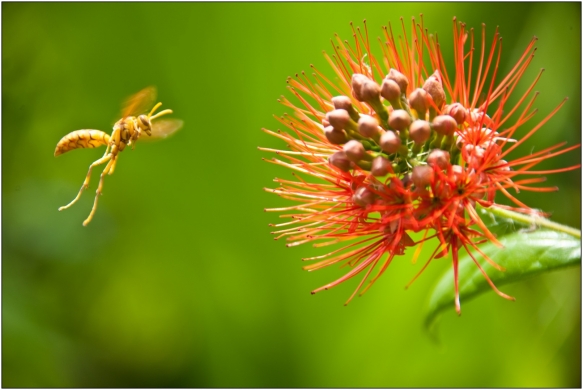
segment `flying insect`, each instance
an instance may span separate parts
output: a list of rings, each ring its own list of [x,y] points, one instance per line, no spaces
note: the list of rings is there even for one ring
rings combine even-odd
[[[184,121],[177,119],[157,119],[165,115],[173,113],[169,108],[154,114],[163,103],[159,102],[146,114],[148,108],[151,107],[156,98],[156,89],[152,87],[147,87],[126,100],[122,110],[122,118],[115,123],[111,135],[99,130],[89,129],[76,130],[64,136],[58,143],[54,152],[55,157],[74,149],[85,148],[94,148],[104,145],[107,149],[102,157],[91,164],[82,186],[77,195],[70,203],[57,209],[60,211],[68,208],[78,201],[83,191],[87,189],[93,168],[102,164],[106,164],[101,174],[93,206],[89,215],[82,225],[86,226],[90,223],[95,213],[99,197],[102,193],[103,184],[105,175],[113,175],[118,159],[119,153],[123,151],[126,146],[131,146],[133,150],[137,141],[146,133],[148,139],[163,139],[180,129]]]

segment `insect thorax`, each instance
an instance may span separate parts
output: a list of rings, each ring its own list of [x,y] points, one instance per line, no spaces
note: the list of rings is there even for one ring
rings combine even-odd
[[[114,127],[114,131],[119,128],[120,136],[120,141],[124,144],[128,144],[134,135],[136,126],[135,125],[135,117],[131,116],[122,119],[117,122]]]

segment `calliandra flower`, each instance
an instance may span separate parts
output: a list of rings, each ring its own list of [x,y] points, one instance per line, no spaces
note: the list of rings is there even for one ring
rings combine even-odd
[[[312,80],[303,73],[288,79],[288,88],[299,103],[283,98],[279,101],[294,113],[277,118],[288,130],[282,131],[263,130],[287,143],[288,150],[259,149],[276,153],[277,157],[266,161],[292,169],[295,180],[276,179],[277,189],[265,189],[295,203],[291,206],[265,210],[281,212],[288,221],[276,224],[275,239],[286,238],[289,247],[311,242],[316,248],[341,243],[341,248],[304,260],[316,262],[303,268],[311,271],[335,264],[346,265],[351,269],[342,277],[311,292],[329,289],[359,274],[364,275],[347,304],[359,290],[363,294],[385,271],[394,258],[434,237],[439,243],[413,282],[433,259],[452,255],[456,311],[460,314],[458,264],[460,251],[467,252],[495,291],[505,299],[515,299],[497,290],[477,259],[477,254],[497,268],[502,269],[480,250],[479,244],[487,241],[502,246],[480,218],[475,206],[495,206],[522,213],[545,215],[521,202],[508,190],[555,191],[556,187],[532,187],[545,180],[541,175],[576,169],[581,165],[555,170],[532,170],[540,162],[580,147],[562,143],[511,161],[509,154],[536,132],[560,109],[566,99],[536,125],[527,124],[536,112],[533,106],[538,93],[531,93],[543,70],[523,94],[515,92],[517,85],[534,56],[536,38],[532,39],[516,64],[505,76],[498,75],[502,44],[497,28],[491,43],[487,44],[484,24],[478,50],[474,49],[474,30],[453,19],[454,70],[447,72],[437,35],[428,35],[422,20],[419,25],[412,19],[411,37],[407,37],[405,25],[401,19],[403,34],[396,41],[390,26],[383,29],[383,36],[379,38],[381,55],[373,55],[367,29],[353,28],[354,43],[350,44],[336,36],[333,55],[323,54],[336,75],[332,80],[314,67]],[[497,193],[505,196],[514,206],[495,203]],[[529,125],[527,133],[518,140],[517,129]],[[410,234],[423,232],[423,238],[415,243]],[[518,102],[511,107],[508,103],[510,97],[518,94]]]

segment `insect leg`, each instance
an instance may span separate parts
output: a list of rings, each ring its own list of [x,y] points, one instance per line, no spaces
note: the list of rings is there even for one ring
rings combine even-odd
[[[90,222],[92,219],[94,215],[96,210],[99,197],[101,195],[102,191],[103,183],[105,175],[107,175],[111,168],[114,164],[117,158],[115,156],[114,158],[110,160],[104,169],[100,176],[100,179],[98,187],[96,191],[96,194],[93,206],[91,211],[87,219],[83,222],[83,226],[87,226]]]
[[[113,174],[117,163],[117,158],[115,158],[112,160],[112,164],[111,169],[110,169],[108,174],[111,175]]]
[[[108,173],[110,175],[112,175],[114,172],[117,162],[117,154],[118,156],[120,149],[119,151],[118,145],[113,145],[112,148],[112,165]]]
[[[109,175],[113,174],[114,172],[117,161],[117,155],[118,155],[120,151],[122,151],[125,146],[125,142],[124,144],[121,139],[121,135],[120,131],[116,130],[112,134],[111,152],[113,165],[109,171]]]
[[[68,208],[74,204],[80,197],[83,191],[88,187],[90,180],[92,169],[92,168],[96,166],[104,163],[111,159],[112,155],[108,154],[103,157],[97,160],[90,165],[87,175],[82,186],[77,195],[70,203],[65,206],[60,207],[58,210],[61,211]]]
[[[104,157],[109,154],[111,146],[111,143],[108,143],[104,154],[103,157]]]

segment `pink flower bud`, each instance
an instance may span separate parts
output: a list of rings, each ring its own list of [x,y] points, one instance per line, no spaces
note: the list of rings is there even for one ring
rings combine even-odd
[[[358,100],[362,102],[380,101],[380,86],[373,80],[361,74],[354,73],[352,77],[352,88],[354,97]]]
[[[367,102],[380,100],[380,86],[374,81],[370,80],[366,82],[365,82],[361,88],[361,95],[363,99],[363,101]]]
[[[342,95],[334,97],[331,100],[336,110],[337,109],[343,109],[349,112],[350,108],[353,108],[351,99],[349,97]]]
[[[495,168],[498,170],[506,172],[511,171],[511,168],[506,160],[501,159],[498,163]]]
[[[464,170],[464,168],[459,165],[452,165],[451,170],[452,173],[456,182],[458,182],[461,178],[463,174]]]
[[[338,109],[331,111],[326,114],[326,118],[329,122],[331,126],[333,126],[337,130],[342,130],[346,128],[350,121],[350,117],[347,111],[342,109]]]
[[[417,88],[410,94],[408,99],[410,107],[414,109],[417,112],[420,119],[424,119],[429,106],[428,101],[428,96],[427,92],[423,89]]]
[[[408,127],[411,123],[411,118],[409,114],[404,110],[399,109],[394,111],[390,113],[389,118],[389,126],[394,129],[399,131],[404,129]]]
[[[426,142],[430,138],[431,132],[430,123],[424,120],[416,120],[410,125],[409,132],[409,138],[417,144],[422,144]]]
[[[387,131],[381,136],[380,141],[380,145],[382,150],[389,154],[396,153],[399,149],[401,142],[400,138],[392,131]]]
[[[472,123],[476,124],[478,123],[482,123],[482,125],[488,127],[492,127],[493,124],[491,118],[482,111],[478,110],[479,109],[475,109],[470,112],[470,116]]]
[[[359,141],[354,140],[350,140],[342,147],[348,159],[354,162],[358,162],[363,158],[366,153],[366,151],[363,146]]]
[[[324,129],[324,131],[325,135],[329,142],[333,144],[338,145],[346,143],[348,140],[346,133],[342,130],[337,130],[332,127],[333,126],[329,126]]]
[[[411,173],[406,173],[408,174],[405,174],[401,180],[401,181],[403,188],[408,188],[411,186],[412,182],[412,177]]]
[[[361,90],[364,84],[368,81],[370,81],[370,79],[364,75],[357,73],[353,73],[351,81],[352,91],[355,98],[360,101],[365,101],[362,97]]]
[[[429,155],[427,159],[427,163],[434,168],[438,168],[442,170],[446,170],[450,165],[450,157],[449,152],[438,149],[434,149]]]
[[[361,115],[360,119],[358,122],[358,129],[360,134],[366,137],[370,138],[374,138],[379,134],[380,130],[378,121],[374,117],[367,115]]]
[[[432,167],[426,165],[418,166],[414,167],[412,171],[412,175],[411,179],[417,188],[424,188],[432,182],[434,177],[434,172]]]
[[[375,194],[366,187],[362,186],[356,190],[353,196],[353,202],[362,207],[365,207],[373,203],[375,199]]]
[[[381,156],[377,156],[373,161],[372,163],[371,172],[374,176],[383,176],[387,175],[390,171],[390,162],[385,158]]]
[[[467,161],[468,165],[469,166],[475,169],[477,169],[483,164],[485,155],[485,149],[480,146],[475,146],[472,151],[465,156]]]
[[[389,79],[385,78],[382,83],[381,88],[381,96],[385,99],[389,101],[393,101],[399,98],[401,94],[401,90],[399,86],[396,81]]]
[[[433,129],[439,134],[445,136],[452,136],[455,132],[457,128],[457,123],[454,118],[448,115],[439,115],[434,118],[431,125]]]
[[[462,104],[458,103],[453,104],[445,107],[445,114],[452,116],[456,121],[459,124],[463,124],[466,120],[468,113],[466,109],[464,108]]]
[[[330,156],[328,160],[330,164],[336,167],[345,172],[349,171],[352,165],[351,161],[349,160],[344,152],[345,151],[338,151]]]
[[[346,110],[354,121],[358,121],[359,115],[357,111],[353,107],[351,99],[349,97],[342,95],[334,97],[331,100],[336,110],[337,109],[341,109]]]
[[[387,76],[386,77],[387,79],[395,81],[398,85],[400,89],[401,93],[406,93],[409,82],[406,76],[404,75],[400,72],[393,68],[391,68]]]
[[[428,78],[423,86],[423,88],[431,97],[438,108],[441,108],[445,102],[445,93],[443,88],[439,71],[436,70],[433,75]]]

